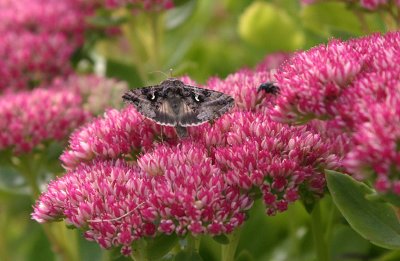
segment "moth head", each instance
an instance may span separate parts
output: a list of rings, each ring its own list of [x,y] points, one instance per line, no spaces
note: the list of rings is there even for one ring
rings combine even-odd
[[[175,87],[180,87],[184,86],[184,83],[178,79],[174,78],[169,78],[167,79],[162,82],[161,82],[160,86]]]

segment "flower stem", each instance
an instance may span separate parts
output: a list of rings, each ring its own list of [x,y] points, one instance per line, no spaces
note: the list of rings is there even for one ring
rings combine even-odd
[[[63,223],[49,223],[47,224],[43,224],[42,226],[47,237],[52,247],[53,252],[57,255],[60,260],[67,261],[79,260],[78,249],[74,231],[69,231]],[[36,200],[40,194],[40,190],[39,186],[37,182],[37,178],[39,174],[39,167],[40,155],[35,155],[29,154],[25,156],[20,156],[16,162],[15,166],[21,175],[23,176],[30,186],[32,193],[32,199]]]
[[[311,214],[311,224],[314,242],[314,245],[316,250],[317,260],[320,261],[329,261],[327,244],[325,240],[322,226],[321,217],[320,203],[318,201],[315,206]]]
[[[240,236],[240,231],[241,233],[240,227],[233,232],[233,233],[228,236],[229,240],[229,242],[227,245],[223,245],[222,247],[221,256],[221,260],[224,261],[233,261],[236,252],[237,246],[239,242]]]
[[[153,56],[153,63],[154,69],[161,69],[160,66],[161,56],[160,58],[161,38],[160,18],[160,14],[156,13],[151,13],[149,14],[153,41],[153,50],[151,55]]]

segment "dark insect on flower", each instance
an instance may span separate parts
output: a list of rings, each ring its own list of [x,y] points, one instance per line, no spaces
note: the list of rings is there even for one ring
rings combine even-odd
[[[145,87],[132,90],[124,94],[122,98],[127,102],[132,103],[139,113],[161,125],[174,126],[179,137],[183,137],[187,136],[187,132],[186,127],[192,126],[196,126],[215,119],[227,112],[234,106],[234,99],[230,96],[220,92],[192,86],[186,85],[180,80],[173,78],[169,78],[158,85]]]
[[[258,88],[258,92],[260,92],[262,90],[266,92],[267,93],[277,95],[275,94],[279,94],[280,90],[281,89],[277,86],[273,84],[275,83],[269,82],[265,82],[267,83],[262,83]]]

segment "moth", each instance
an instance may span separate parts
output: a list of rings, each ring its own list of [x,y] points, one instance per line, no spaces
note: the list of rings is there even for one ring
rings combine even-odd
[[[258,91],[259,93],[262,89],[263,90],[267,93],[273,94],[275,95],[279,93],[280,92],[280,88],[273,83],[271,82],[265,82],[267,83],[263,83],[258,87]]]
[[[192,126],[196,126],[215,119],[227,112],[234,107],[234,99],[230,96],[221,92],[197,87],[184,84],[183,82],[175,78],[170,78],[163,81],[158,85],[144,87],[128,91],[122,97],[125,102],[132,103],[138,112],[161,125],[175,127],[177,134],[180,138],[187,136],[187,127]]]

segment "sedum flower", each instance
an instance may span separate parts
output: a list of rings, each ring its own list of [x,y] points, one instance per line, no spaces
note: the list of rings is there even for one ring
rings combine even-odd
[[[122,104],[121,97],[129,88],[127,83],[122,81],[118,81],[114,79],[101,77],[93,75],[71,75],[66,79],[58,78],[53,81],[51,85],[52,88],[64,88],[66,87],[79,93],[83,100],[83,108],[91,113],[96,115],[104,112],[105,109],[110,108],[120,108]]]
[[[108,107],[113,106],[118,107],[120,104],[120,98],[123,92],[127,90],[127,85],[123,82],[119,82],[112,79],[108,79],[95,76],[78,76],[74,75],[66,79],[57,78],[51,85],[44,85],[31,91],[23,91],[16,93],[10,93],[0,96],[0,150],[8,148],[14,148],[14,151],[18,153],[30,151],[39,144],[48,140],[60,140],[64,139],[76,128],[90,119],[92,115],[103,111]]]
[[[268,109],[272,103],[275,97],[272,95],[267,95],[263,92],[259,92],[257,91],[260,84],[271,81],[273,79],[270,72],[261,72],[255,73],[245,69],[230,75],[225,79],[223,80],[216,77],[209,79],[205,87],[211,89],[223,92],[228,94],[232,96],[235,100],[236,110],[261,110]]]
[[[86,16],[91,14],[95,5],[95,1],[75,0],[58,1],[50,0],[22,0],[16,1],[4,0],[0,0],[0,32],[12,31],[19,32],[24,31],[28,31],[36,33],[63,33],[74,38],[78,36],[81,38],[86,26],[84,21]]]
[[[254,200],[262,197],[268,215],[287,210],[288,204],[302,198],[305,192],[316,198],[321,196],[325,187],[323,168],[339,168],[341,164],[334,138],[328,139],[317,133],[325,127],[324,123],[297,127],[274,122],[267,112],[271,110],[275,96],[257,90],[259,85],[271,78],[268,73],[243,70],[222,80],[214,78],[207,82],[207,88],[231,93],[237,101],[236,110],[222,116],[213,123],[189,128],[189,137],[179,141],[172,127],[161,127],[142,117],[131,105],[121,110],[109,110],[104,115],[87,124],[72,134],[68,147],[60,158],[67,171],[66,175],[51,183],[36,204],[32,217],[39,222],[65,219],[67,223],[84,230],[86,239],[94,240],[106,248],[122,246],[122,254],[130,254],[130,243],[140,238],[162,234],[193,235],[205,234],[216,235],[229,233],[243,223]],[[185,77],[184,82],[191,82]],[[116,198],[125,200],[117,202]]]
[[[379,102],[386,96],[388,91],[398,79],[398,73],[399,47],[397,43],[400,39],[400,33],[390,33],[385,36],[375,35],[345,42],[335,40],[330,42],[327,46],[322,45],[305,52],[298,53],[274,75],[277,84],[281,89],[281,94],[276,101],[276,105],[272,114],[274,119],[283,122],[301,122],[315,118],[337,120],[342,127],[352,129],[359,123],[365,120],[368,107],[372,102]]]
[[[354,146],[347,155],[344,162],[347,168],[356,178],[363,179],[371,175],[376,174],[375,182],[375,186],[378,191],[384,193],[391,192],[400,197],[400,183],[399,179],[400,165],[400,96],[398,92],[400,85],[398,82],[397,87],[397,91],[387,98],[385,102],[378,104],[373,104],[369,109],[369,119],[361,125],[359,129],[354,135]]]
[[[43,83],[48,83],[56,76],[63,76],[67,74],[71,71],[70,60],[71,56],[78,47],[83,44],[84,33],[87,28],[85,21],[88,15],[91,15],[98,4],[98,0],[68,0],[64,1],[44,0],[20,0],[16,1],[4,0],[0,0],[0,32],[2,36],[2,41],[0,41],[0,92],[12,90],[13,91],[30,88]]]
[[[325,119],[330,127],[328,131],[332,133],[345,130],[352,146],[346,146],[343,152],[346,156],[345,165],[349,173],[360,179],[372,178],[375,182],[377,190],[381,192],[393,192],[398,195],[398,160],[397,131],[399,122],[397,117],[400,98],[398,94],[400,78],[400,32],[396,32],[383,35],[375,34],[370,36],[343,42],[335,40],[330,42],[327,46],[322,45],[296,55],[274,75],[282,93],[277,99],[272,115],[274,119],[283,122],[294,122],[301,123],[314,118]]]
[[[14,94],[7,94],[0,97],[0,151],[10,147],[17,153],[28,152],[41,142],[48,140],[60,140],[64,138],[74,129],[83,123],[88,119],[89,115],[81,106],[81,97],[77,94],[69,90],[52,90],[40,88],[30,92],[25,91]]]
[[[69,59],[74,50],[74,46],[69,43],[65,35],[59,33],[49,34],[45,33],[41,34],[36,34],[29,32],[5,32],[2,36],[2,40],[0,43],[0,92],[8,91],[13,91],[27,88],[42,82],[48,82],[57,75],[64,75],[70,72]]]
[[[248,196],[242,195],[238,187],[229,185],[224,182],[224,178],[213,166],[210,160],[203,156],[204,150],[192,144],[185,144],[180,147],[160,147],[151,154],[146,155],[147,159],[139,160],[141,167],[152,157],[157,158],[165,171],[164,175],[149,175],[141,169],[122,160],[114,161],[96,161],[87,165],[83,164],[50,184],[46,193],[41,196],[31,217],[39,222],[44,222],[64,218],[67,224],[86,230],[84,234],[87,239],[96,241],[104,248],[123,246],[122,253],[129,254],[129,247],[132,241],[147,236],[153,236],[159,233],[184,235],[188,233],[199,234],[207,233],[215,235],[223,233],[229,233],[243,222],[245,217],[244,211],[250,207],[252,202]]]

